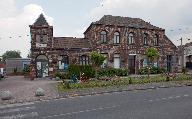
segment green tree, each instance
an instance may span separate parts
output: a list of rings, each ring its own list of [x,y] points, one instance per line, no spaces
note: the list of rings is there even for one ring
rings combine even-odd
[[[14,51],[10,50],[12,51],[6,51],[2,56],[3,61],[4,61],[9,58],[21,58],[21,54],[20,56],[21,52],[19,51],[12,50]]]
[[[149,79],[150,71],[150,67],[151,69],[154,64],[154,61],[157,57],[158,59],[159,54],[157,49],[152,47],[147,49],[146,49],[145,53],[148,60],[148,77]]]
[[[92,64],[95,69],[95,75],[97,79],[98,77],[97,73],[99,68],[100,70],[100,67],[103,63],[106,58],[105,59],[104,55],[100,54],[99,52],[93,51],[93,53],[92,51],[90,55]]]

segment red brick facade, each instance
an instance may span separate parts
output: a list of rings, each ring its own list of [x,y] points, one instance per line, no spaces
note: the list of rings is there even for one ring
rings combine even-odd
[[[169,40],[165,34],[165,30],[154,26],[140,19],[136,18],[123,17],[119,17],[108,15],[103,17],[98,21],[92,23],[87,29],[84,34],[85,38],[59,37],[53,37],[53,27],[48,25],[46,21],[42,14],[34,24],[30,26],[31,34],[31,48],[32,66],[36,69],[34,74],[38,77],[45,77],[38,74],[37,68],[38,70],[37,62],[43,60],[48,62],[47,69],[48,67],[48,75],[50,76],[54,74],[54,72],[58,70],[59,64],[62,64],[59,61],[63,59],[64,64],[74,64],[74,63],[78,64],[83,63],[86,59],[81,56],[89,56],[90,51],[98,51],[103,54],[107,57],[106,64],[107,67],[130,68],[130,73],[138,73],[138,69],[144,66],[144,62],[146,58],[144,53],[146,48],[153,47],[157,48],[160,54],[159,58],[157,62],[158,66],[168,68],[166,67],[170,67],[171,71],[175,71],[178,65],[177,60],[177,47]],[[36,58],[40,55],[44,55],[48,58]],[[116,36],[114,41],[114,33]],[[170,55],[171,59],[167,57]],[[146,41],[145,43],[144,38]],[[143,44],[146,43],[146,45]]]

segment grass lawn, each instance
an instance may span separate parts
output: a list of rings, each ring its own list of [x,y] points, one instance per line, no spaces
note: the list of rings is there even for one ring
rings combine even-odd
[[[192,80],[192,75],[183,74],[179,74],[174,77],[171,77],[167,78],[166,76],[162,75],[153,76],[149,79],[146,77],[137,77],[133,78],[129,77],[120,77],[117,79],[108,81],[100,80],[93,80],[88,82],[82,83],[74,83],[64,84],[60,82],[59,84],[58,82],[58,90],[63,92],[76,90],[83,89],[101,88],[114,87],[118,87],[130,85],[135,84],[142,84],[156,82],[160,82],[175,81]]]

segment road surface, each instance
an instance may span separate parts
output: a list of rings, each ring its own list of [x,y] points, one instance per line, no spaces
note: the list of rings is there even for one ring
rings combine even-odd
[[[179,87],[175,88],[163,88],[150,90],[130,91],[114,93],[105,94],[89,96],[69,98],[67,99],[60,99],[47,101],[43,101],[16,105],[12,106],[0,107],[0,119],[192,119],[192,87]]]

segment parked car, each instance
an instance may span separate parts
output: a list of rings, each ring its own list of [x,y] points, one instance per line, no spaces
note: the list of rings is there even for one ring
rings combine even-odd
[[[0,70],[0,77],[3,78],[5,77],[5,72],[2,70]]]

